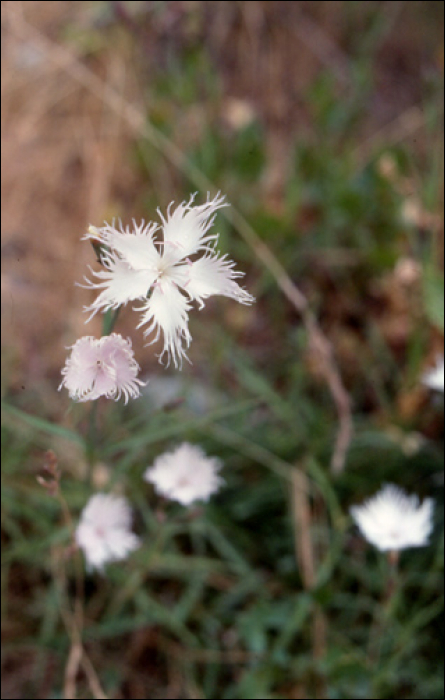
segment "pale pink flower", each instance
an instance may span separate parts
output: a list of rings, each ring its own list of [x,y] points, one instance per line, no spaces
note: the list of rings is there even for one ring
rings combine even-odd
[[[88,567],[100,569],[107,563],[124,559],[131,552],[139,547],[141,541],[131,530],[131,524],[132,516],[130,506],[125,498],[117,496],[99,493],[91,497],[82,512],[75,534],[75,540],[84,553]]]
[[[82,402],[93,400],[103,396],[117,400],[123,395],[127,404],[128,398],[137,398],[139,394],[139,387],[146,384],[136,377],[140,368],[135,360],[130,339],[125,339],[119,334],[114,333],[99,339],[88,336],[83,337],[76,341],[62,371],[63,379],[60,385],[59,391],[64,385],[72,399]]]
[[[204,305],[204,300],[213,295],[223,295],[244,304],[254,303],[254,298],[234,280],[245,274],[234,269],[235,263],[227,259],[226,255],[220,256],[216,250],[219,235],[208,232],[214,222],[216,211],[226,205],[224,197],[218,196],[202,205],[193,205],[194,199],[193,195],[188,203],[182,202],[173,211],[171,203],[165,218],[158,209],[161,220],[161,227],[153,223],[137,225],[134,221],[132,229],[105,224],[102,228],[90,227],[85,238],[98,241],[102,245],[101,260],[104,269],[97,272],[90,270],[96,281],[86,280],[88,287],[101,290],[94,302],[85,309],[93,315],[97,312],[115,308],[138,299],[144,303],[138,310],[143,314],[138,327],[147,326],[144,332],[145,337],[154,336],[152,342],[156,342],[162,334],[164,344],[160,359],[166,354],[168,363],[173,360],[175,367],[181,366],[191,341],[188,325],[191,302],[197,301],[201,309]],[[157,240],[158,228],[162,228],[162,240]]]
[[[427,371],[423,376],[423,384],[429,388],[438,391],[444,392],[444,356],[438,359],[436,366]]]
[[[385,486],[374,497],[367,500],[363,505],[352,507],[350,511],[363,536],[372,544],[381,551],[395,551],[411,547],[418,547],[426,545],[433,528],[433,518],[434,503],[432,499],[425,499],[420,506],[417,495],[409,496],[401,489],[394,485],[390,484]]]
[[[167,498],[178,501],[183,505],[188,506],[195,501],[201,500],[206,501],[218,490],[223,481],[218,472],[222,465],[219,459],[211,457],[207,457],[200,447],[183,442],[175,451],[165,453],[156,459],[153,466],[145,471],[144,479],[152,483],[158,493]]]

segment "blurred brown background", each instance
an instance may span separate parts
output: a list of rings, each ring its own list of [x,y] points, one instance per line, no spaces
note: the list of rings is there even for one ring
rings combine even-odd
[[[310,115],[305,104],[306,89],[321,70],[330,69],[337,83],[340,100],[351,79],[348,51],[360,41],[360,11],[351,25],[346,2],[167,2],[162,13],[153,12],[157,3],[135,2],[104,3],[20,1],[2,2],[2,336],[8,387],[19,390],[57,382],[66,347],[80,335],[100,333],[100,318],[85,326],[81,307],[90,300],[90,293],[75,286],[93,261],[91,248],[80,240],[87,226],[120,215],[124,220],[145,215],[141,193],[150,189],[150,196],[162,207],[181,196],[180,179],[161,163],[156,181],[145,182],[129,157],[131,144],[140,137],[145,115],[166,108],[151,102],[151,81],[164,71],[172,54],[197,41],[203,41],[220,77],[222,89],[212,105],[205,101],[173,112],[174,141],[183,148],[197,140],[206,123],[221,120],[222,128],[235,129],[254,113],[265,127],[267,164],[257,192],[272,211],[280,211],[288,156],[295,134],[311,133]],[[358,162],[366,158],[370,146],[379,139],[416,141],[417,132],[424,128],[425,118],[421,107],[427,71],[442,70],[443,44],[440,22],[443,4],[435,2],[361,2],[365,24],[368,6],[379,6],[385,26],[375,62],[375,95],[357,149]],[[422,151],[422,139],[414,146]]]

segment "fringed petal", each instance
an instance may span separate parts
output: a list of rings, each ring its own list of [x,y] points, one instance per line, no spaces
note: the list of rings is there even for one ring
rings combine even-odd
[[[173,265],[190,256],[204,250],[209,250],[210,244],[216,242],[218,238],[217,234],[206,235],[214,222],[216,211],[228,205],[225,201],[225,197],[218,194],[213,200],[209,200],[203,205],[194,206],[193,203],[196,195],[192,195],[188,203],[182,202],[172,211],[173,202],[168,208],[166,217],[158,210],[162,222],[163,238],[163,258],[167,265]]]
[[[143,316],[138,328],[149,323],[148,327],[144,332],[145,337],[155,334],[152,344],[158,340],[162,330],[164,345],[163,350],[159,357],[161,362],[164,355],[167,354],[167,366],[173,361],[176,368],[181,368],[183,359],[188,359],[184,347],[188,347],[191,341],[191,337],[188,327],[188,313],[190,306],[185,296],[180,292],[175,284],[167,280],[154,290],[150,298],[140,310]]]
[[[209,254],[185,265],[175,268],[176,277],[175,278],[192,300],[197,300],[202,307],[204,300],[213,295],[222,295],[233,299],[243,304],[250,305],[256,300],[234,280],[243,277],[244,273],[234,270],[235,263],[227,259],[227,256],[219,257],[215,254]]]
[[[89,320],[99,311],[105,312],[109,309],[115,309],[132,301],[145,298],[157,277],[157,272],[145,270],[135,270],[115,254],[110,253],[102,260],[105,270],[95,271],[90,268],[92,275],[99,281],[92,281],[86,278],[84,287],[102,290],[92,304],[84,308],[90,314]]]

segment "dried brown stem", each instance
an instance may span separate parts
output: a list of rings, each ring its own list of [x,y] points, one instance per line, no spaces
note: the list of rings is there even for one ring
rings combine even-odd
[[[71,641],[70,650],[65,668],[64,681],[64,698],[68,700],[75,699],[77,695],[77,675],[81,666],[87,678],[90,689],[94,698],[98,700],[107,700],[107,696],[102,689],[98,677],[82,643],[82,634],[84,614],[84,580],[83,567],[79,552],[75,550],[75,569],[76,589],[73,609],[71,609],[66,599],[67,586],[65,565],[66,555],[65,551],[57,556],[54,550],[52,560],[53,577],[58,586],[60,595],[60,613]],[[74,540],[74,523],[67,503],[60,488],[60,479],[61,473],[58,468],[56,456],[52,453],[47,453],[54,458],[54,469],[58,479],[56,496],[61,506],[64,523],[69,529]]]
[[[303,468],[299,468],[293,473],[292,494],[292,499],[295,537],[295,553],[304,588],[309,592],[316,586],[318,564],[311,532],[312,515],[309,497],[309,484],[307,476]],[[312,653],[314,660],[319,661],[325,656],[326,651],[327,623],[326,618],[320,606],[315,604],[313,612],[312,625]],[[325,695],[325,689],[321,678],[317,684],[317,697],[322,699]]]
[[[309,500],[309,485],[307,477],[303,469],[297,469],[293,472],[292,485],[292,498],[295,540],[295,553],[297,562],[305,590],[310,590],[314,587],[316,579],[315,573],[316,569],[315,558],[310,529],[311,527],[311,512]]]
[[[74,615],[70,620],[70,616],[62,615],[69,635],[71,639],[71,646],[67,662],[65,667],[64,688],[64,696],[65,700],[76,699],[77,678],[80,666],[82,667],[88,682],[90,689],[95,700],[107,700],[108,696],[104,692],[102,688],[98,677],[91,661],[86,653],[81,640],[81,632],[77,625]]]

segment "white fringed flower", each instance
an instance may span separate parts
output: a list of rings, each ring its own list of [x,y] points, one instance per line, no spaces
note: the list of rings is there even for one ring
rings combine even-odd
[[[82,402],[93,400],[103,396],[117,400],[124,394],[126,404],[129,398],[137,398],[139,394],[139,387],[146,384],[137,378],[139,366],[134,357],[130,339],[125,339],[119,334],[112,334],[98,339],[88,336],[83,337],[76,341],[62,371],[63,379],[58,389],[66,387],[72,399]]]
[[[211,495],[218,490],[223,480],[218,474],[222,462],[216,458],[210,458],[198,447],[188,443],[184,443],[175,450],[164,454],[157,458],[151,468],[147,469],[144,475],[145,480],[154,484],[156,491],[169,499],[179,501],[183,506],[188,506],[195,501],[201,500],[207,501]]]
[[[444,357],[438,359],[437,366],[427,371],[423,376],[423,384],[429,388],[438,391],[444,392]]]
[[[434,503],[432,499],[426,499],[420,506],[418,496],[409,496],[401,489],[394,485],[390,484],[385,486],[372,498],[367,500],[363,505],[352,507],[350,511],[363,536],[372,544],[381,551],[395,551],[411,547],[425,546],[433,528],[433,515]]]
[[[125,498],[101,493],[91,497],[82,512],[75,534],[75,538],[78,545],[83,551],[89,568],[102,569],[106,563],[123,559],[140,545],[140,540],[131,530],[131,524],[132,516],[130,506]]]
[[[245,274],[234,269],[235,263],[227,259],[226,255],[220,256],[216,250],[218,235],[209,233],[217,211],[226,205],[224,197],[218,196],[202,205],[193,205],[194,194],[187,203],[183,202],[172,211],[172,203],[168,208],[166,218],[158,211],[161,219],[162,240],[157,240],[158,224],[133,223],[134,229],[117,228],[107,224],[101,228],[91,226],[85,238],[98,242],[103,246],[100,257],[104,269],[97,272],[91,271],[96,280],[85,279],[88,287],[101,290],[94,302],[84,309],[93,315],[97,312],[116,308],[136,299],[144,302],[138,310],[143,313],[138,328],[145,325],[144,337],[154,336],[152,342],[156,342],[162,334],[164,344],[160,359],[166,354],[168,363],[173,360],[175,367],[181,366],[191,341],[188,324],[191,301],[197,301],[201,309],[209,296],[218,295],[229,297],[243,304],[251,304],[255,299],[234,280]],[[189,256],[196,256],[193,261]]]

